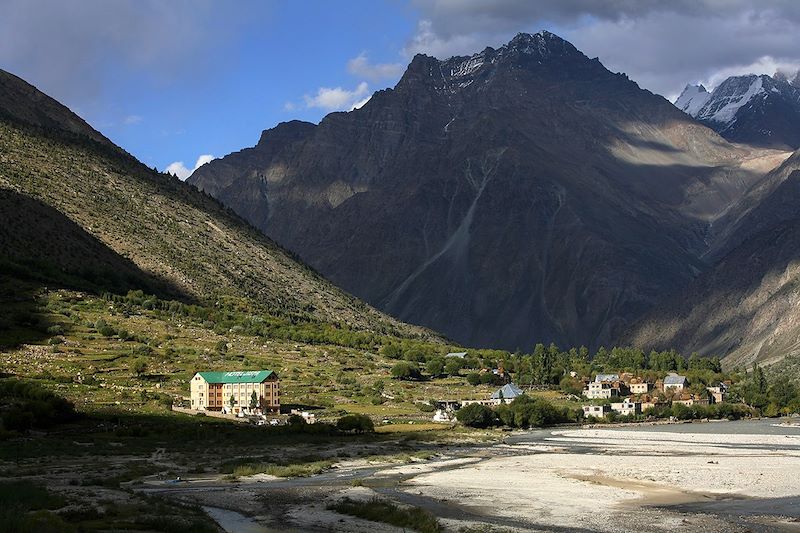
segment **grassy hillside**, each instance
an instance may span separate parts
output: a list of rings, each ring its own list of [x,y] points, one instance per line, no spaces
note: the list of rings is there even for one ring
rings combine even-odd
[[[124,290],[134,285],[191,301],[215,302],[234,299],[254,311],[406,336],[431,336],[428,332],[399,323],[340,291],[208,197],[172,177],[150,170],[116,148],[80,137],[69,137],[7,121],[0,123],[0,200],[3,204],[0,248],[3,252],[3,269],[8,273],[86,288],[115,288]]]
[[[389,372],[396,362],[387,356],[387,347],[399,342],[428,356],[447,353],[448,345],[398,339],[364,332],[347,331],[320,324],[294,324],[287,320],[245,313],[229,308],[225,310],[157,299],[133,292],[126,296],[99,296],[71,290],[53,290],[39,293],[36,304],[42,322],[34,326],[44,331],[42,340],[6,350],[0,362],[0,372],[35,380],[74,402],[81,412],[100,413],[108,410],[132,413],[164,413],[172,402],[188,395],[188,380],[197,369],[212,370],[270,368],[281,375],[282,403],[323,408],[317,414],[334,417],[346,413],[365,413],[376,417],[427,418],[431,415],[421,402],[446,397],[486,397],[495,387],[469,385],[463,376],[418,382],[396,381]]]

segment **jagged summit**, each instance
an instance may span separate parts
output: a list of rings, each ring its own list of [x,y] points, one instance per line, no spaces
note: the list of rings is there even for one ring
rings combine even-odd
[[[536,70],[555,66],[569,70],[571,66],[590,65],[589,70],[595,73],[598,66],[605,71],[598,61],[591,60],[566,40],[550,32],[544,30],[536,33],[519,33],[506,44],[498,48],[487,47],[483,50],[471,55],[453,56],[443,60],[423,54],[416,55],[398,84],[401,88],[410,83],[433,80],[433,84],[439,92],[454,94],[468,87],[477,88],[483,84],[472,85],[477,79],[488,82],[496,77],[497,72],[517,69]]]
[[[680,109],[716,130],[724,137],[731,141],[748,143],[768,147],[788,147],[795,149],[800,146],[800,88],[784,74],[779,72],[774,76],[750,74],[728,77],[710,93],[701,86],[688,85],[674,104]]]
[[[533,34],[527,33],[519,33],[506,45],[502,47],[510,51],[513,50],[528,54],[535,53],[543,57],[562,54],[566,51],[571,52],[579,52],[570,42],[551,32],[544,30]]]
[[[680,109],[690,115],[695,116],[698,111],[704,106],[710,96],[710,94],[702,84],[697,85],[687,84],[681,94],[674,103]]]

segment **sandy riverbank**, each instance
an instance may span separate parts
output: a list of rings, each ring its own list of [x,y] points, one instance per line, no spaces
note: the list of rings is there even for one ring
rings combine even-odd
[[[789,498],[780,509],[790,515],[799,512],[792,505],[800,494],[800,436],[770,435],[728,435],[588,429],[555,431],[551,436],[536,443],[494,447],[498,455],[465,468],[430,472],[406,481],[406,491],[436,500],[456,501],[502,518],[521,529],[615,531],[663,531],[674,529],[701,531],[716,528],[727,531],[781,528],[800,531],[800,523],[778,517],[741,519],[735,516],[715,516],[704,513],[688,513],[675,506],[731,499]]]
[[[267,531],[347,531],[367,533],[401,531],[393,527],[339,515],[325,507],[343,497],[366,500],[377,497],[423,508],[437,516],[447,531],[663,532],[668,531],[800,531],[800,434],[792,430],[780,431],[757,422],[737,422],[715,426],[703,424],[653,428],[582,429],[570,428],[509,434],[505,444],[441,447],[439,457],[431,461],[415,460],[407,464],[375,463],[361,459],[341,460],[334,469],[309,478],[279,479],[263,475],[240,479],[236,484],[220,479],[197,479],[178,487],[146,482],[140,490],[175,497],[191,503],[238,510]]]

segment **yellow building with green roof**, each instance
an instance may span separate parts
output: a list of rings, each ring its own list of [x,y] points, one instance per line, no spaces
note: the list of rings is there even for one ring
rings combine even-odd
[[[276,413],[280,412],[279,389],[279,382],[277,374],[270,370],[253,371],[199,372],[194,375],[190,383],[191,399],[191,408],[197,410],[221,411],[236,413],[258,414],[268,412]]]

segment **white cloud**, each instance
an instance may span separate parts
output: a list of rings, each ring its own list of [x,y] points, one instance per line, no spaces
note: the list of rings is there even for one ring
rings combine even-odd
[[[403,48],[403,54],[409,59],[418,53],[429,55],[442,59],[457,55],[469,55],[477,52],[488,46],[499,46],[507,38],[508,32],[493,33],[481,32],[458,34],[443,36],[436,33],[432,20],[422,19],[418,23],[416,32],[409,43]]]
[[[127,115],[123,120],[123,124],[126,125],[134,125],[139,123],[142,122],[143,118],[141,116],[137,115]]]
[[[180,180],[185,180],[196,170],[201,166],[216,158],[210,154],[204,154],[199,156],[194,166],[191,170],[185,166],[183,161],[177,161],[170,164],[166,167],[165,172],[176,175]]]
[[[797,72],[800,67],[800,62],[784,61],[777,60],[770,56],[765,56],[760,58],[756,61],[747,65],[733,66],[721,69],[706,79],[702,81],[703,85],[710,90],[730,76],[734,76],[750,74],[766,74],[771,76],[780,71],[785,74]]]
[[[357,105],[366,103],[365,97],[369,94],[369,88],[367,82],[361,82],[355,89],[351,90],[344,89],[340,87],[330,88],[325,87],[319,88],[315,96],[305,95],[304,98],[307,108],[318,108],[329,111],[353,110]]]
[[[293,111],[296,109],[296,105],[292,102],[288,101],[284,103],[283,110],[289,112],[289,111]]]
[[[404,72],[404,64],[397,63],[370,64],[366,52],[362,53],[348,61],[347,68],[350,73],[360,77],[373,81],[377,81],[399,77]]]

